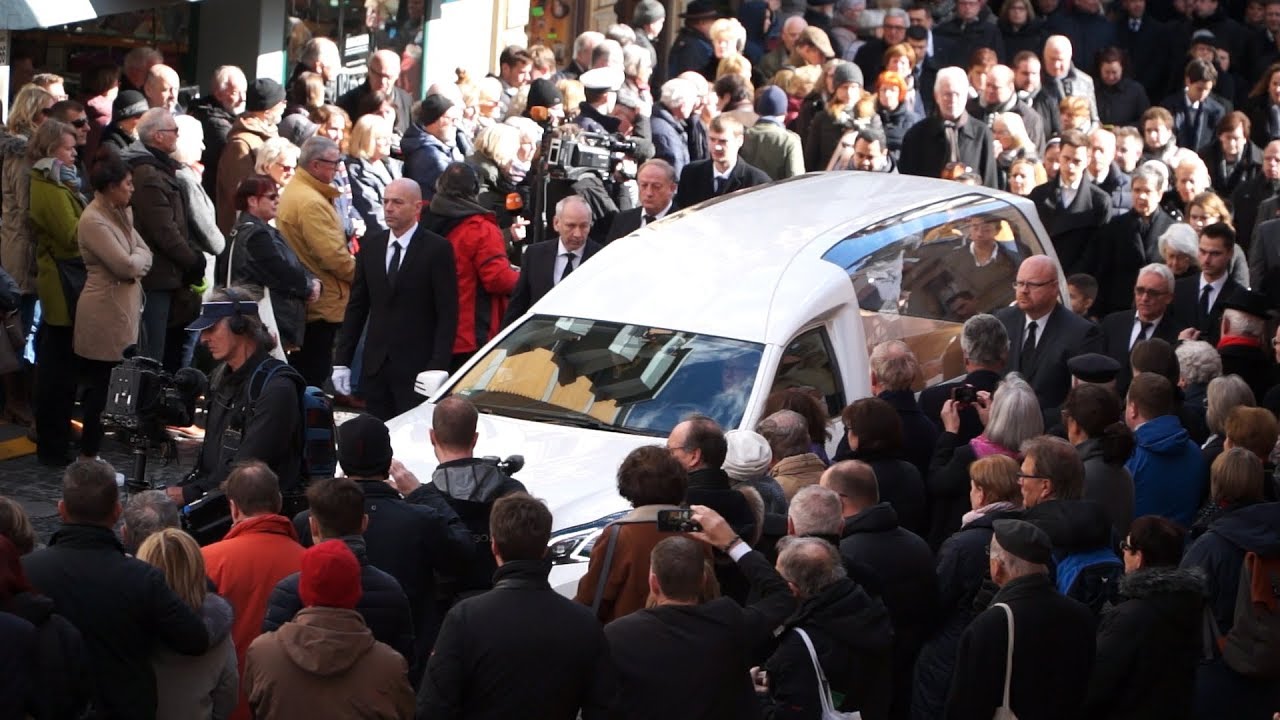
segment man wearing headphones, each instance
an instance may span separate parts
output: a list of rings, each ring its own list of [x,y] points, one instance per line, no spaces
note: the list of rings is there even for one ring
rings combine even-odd
[[[231,287],[213,291],[189,330],[197,330],[214,360],[222,364],[213,374],[208,398],[206,433],[194,473],[180,485],[165,489],[171,499],[184,506],[219,486],[237,463],[254,459],[266,463],[278,476],[281,490],[291,490],[300,484],[302,469],[302,414],[301,395],[306,386],[300,374],[286,363],[269,356],[277,341],[259,320],[257,303],[246,290]]]

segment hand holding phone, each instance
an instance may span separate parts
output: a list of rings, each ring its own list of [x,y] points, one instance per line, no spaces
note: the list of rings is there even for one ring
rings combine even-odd
[[[702,530],[701,526],[693,519],[693,511],[689,509],[665,509],[658,511],[656,523],[659,532],[697,532]]]

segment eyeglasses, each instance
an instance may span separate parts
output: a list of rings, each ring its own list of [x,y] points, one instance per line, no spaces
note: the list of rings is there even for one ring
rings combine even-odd
[[[279,199],[279,194],[274,192],[258,196],[266,200],[271,201],[275,201]]]
[[[318,158],[313,162],[316,162],[334,166],[338,166],[342,161],[339,159],[332,159]]]
[[[1015,290],[1028,289],[1028,290],[1041,288],[1056,284],[1056,280],[1051,280],[1038,282],[1019,280],[1013,283],[1012,286]]]
[[[1142,297],[1160,297],[1168,293],[1167,291],[1154,288],[1135,287],[1134,292],[1135,296]]]
[[[1048,476],[1042,475],[1025,473],[1019,472],[1017,476],[1019,480],[1028,479],[1042,480],[1049,481],[1053,479]]]

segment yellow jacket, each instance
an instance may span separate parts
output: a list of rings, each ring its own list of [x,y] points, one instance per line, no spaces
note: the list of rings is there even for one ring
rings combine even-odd
[[[287,243],[302,262],[323,283],[319,300],[307,306],[307,321],[342,322],[354,274],[355,260],[348,248],[341,221],[332,201],[340,194],[337,189],[313,177],[304,168],[299,168],[282,192],[276,224]]]

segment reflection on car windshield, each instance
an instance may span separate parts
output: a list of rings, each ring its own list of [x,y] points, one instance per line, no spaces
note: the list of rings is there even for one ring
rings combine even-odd
[[[535,316],[521,325],[487,353],[450,390],[471,400],[482,412],[599,429],[664,436],[688,413],[706,413],[727,428],[736,427],[741,421],[762,356],[762,345],[675,330],[567,317]]]

